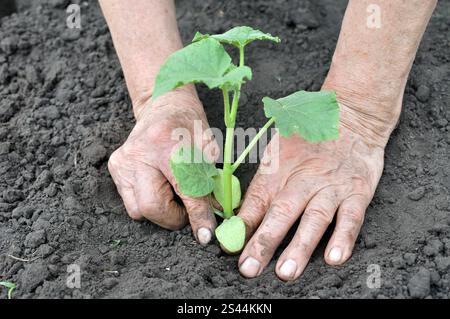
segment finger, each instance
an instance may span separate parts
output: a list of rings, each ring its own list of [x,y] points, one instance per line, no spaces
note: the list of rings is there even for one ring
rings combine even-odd
[[[244,220],[246,227],[246,236],[248,240],[260,224],[264,216],[268,210],[275,193],[278,191],[273,185],[272,175],[257,173],[249,186],[242,204],[239,210],[238,216]]]
[[[219,202],[213,197],[215,196],[211,196],[207,199],[209,199],[209,202],[211,206],[217,210],[220,210],[218,211],[223,212],[223,208]]]
[[[211,206],[207,197],[196,198],[192,198],[180,195],[184,205],[185,205],[191,226],[195,237],[200,244],[205,245],[209,243],[212,238],[212,235],[216,226],[216,220]]]
[[[133,186],[126,178],[121,177],[120,172],[122,167],[118,164],[116,152],[111,155],[109,162],[108,163],[108,169],[115,184],[118,192],[122,199],[127,212],[130,217],[135,220],[141,220],[143,217],[139,211]],[[124,185],[123,181],[127,181],[124,183],[127,185]]]
[[[143,168],[136,177],[135,194],[139,212],[146,218],[164,228],[174,230],[182,228],[187,222],[187,218],[185,209],[176,203],[171,185],[160,171],[152,167]]]
[[[143,216],[140,212],[137,203],[136,197],[133,188],[128,188],[117,186],[118,191],[124,203],[124,205],[128,214],[132,219],[137,220],[142,220]]]
[[[304,270],[313,252],[327,228],[329,226],[338,207],[339,203],[334,191],[330,190],[325,190],[320,192],[311,199],[306,208],[303,214],[298,228],[292,240],[279,259],[275,270],[280,279],[287,281],[297,279]]]
[[[217,225],[213,210],[213,206],[210,199],[207,196],[199,198],[193,198],[185,196],[180,192],[179,192],[177,187],[175,186],[177,192],[186,208],[193,233],[199,243],[205,245],[211,241],[215,229]],[[213,163],[217,160],[220,153],[220,149],[215,139],[213,131],[209,129],[207,123],[204,131],[202,126],[203,133],[201,134],[202,140],[199,144],[197,140],[195,143],[202,151],[202,153],[206,160]],[[172,185],[176,185],[175,179],[173,181]]]
[[[240,265],[239,269],[243,276],[251,278],[260,275],[263,270],[270,261],[276,249],[300,215],[310,196],[306,190],[299,189],[298,185],[291,184],[286,186],[273,201],[264,219],[259,227],[246,246],[239,260]]]
[[[168,166],[164,165],[162,168],[162,172],[173,187],[173,188],[182,201],[187,212],[187,215],[195,237],[200,244],[205,245],[209,243],[213,236],[214,231],[216,227],[216,220],[208,197],[194,198],[183,195],[180,190],[175,179]]]
[[[362,195],[354,195],[349,197],[342,202],[338,210],[336,225],[335,229],[325,251],[325,261],[331,265],[340,265],[350,258],[356,240],[363,223],[365,211],[369,203],[369,201]]]

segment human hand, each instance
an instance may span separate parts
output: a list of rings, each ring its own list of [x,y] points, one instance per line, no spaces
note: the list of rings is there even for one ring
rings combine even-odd
[[[192,138],[194,134],[194,123],[200,121],[204,131],[209,127],[201,103],[193,90],[184,89],[178,89],[159,98],[154,102],[148,100],[142,104],[144,108],[138,108],[137,123],[124,144],[111,155],[108,164],[108,168],[122,198],[128,214],[134,219],[139,220],[145,218],[165,228],[173,230],[182,228],[189,220],[196,238],[201,244],[206,244],[211,240],[216,224],[209,202],[207,198],[189,198],[180,193],[169,166],[169,160],[179,141],[171,136],[175,129],[187,130]],[[207,135],[203,134],[201,145],[196,145],[202,149],[211,142]],[[178,204],[175,198],[175,193],[181,200],[183,205]]]
[[[302,274],[315,248],[336,214],[336,226],[325,250],[325,261],[331,265],[340,265],[350,258],[357,237],[364,219],[365,211],[373,196],[383,169],[384,148],[390,133],[394,127],[398,117],[398,106],[392,107],[383,112],[381,107],[373,108],[375,116],[366,118],[351,101],[351,98],[339,98],[341,110],[340,138],[335,141],[312,144],[305,141],[297,135],[287,138],[279,137],[279,147],[277,152],[271,141],[262,162],[272,162],[270,157],[278,156],[278,161],[282,164],[276,172],[269,174],[262,173],[260,167],[248,190],[239,215],[245,221],[249,235],[253,234],[244,249],[239,260],[239,271],[246,277],[252,278],[260,275],[273,257],[275,251],[295,222],[301,217],[300,223],[293,238],[278,260],[275,270],[281,280],[294,280]]]

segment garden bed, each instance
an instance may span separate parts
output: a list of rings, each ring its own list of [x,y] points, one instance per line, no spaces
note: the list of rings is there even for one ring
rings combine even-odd
[[[22,0],[15,7],[20,11],[0,19],[0,279],[16,283],[15,298],[213,298],[318,297],[323,298],[450,297],[450,163],[450,109],[448,105],[450,88],[450,1],[440,1],[424,37],[406,89],[402,116],[386,150],[385,170],[374,199],[370,206],[352,258],[343,267],[333,268],[323,262],[323,252],[329,233],[319,246],[303,276],[295,282],[286,284],[275,278],[273,260],[260,278],[249,280],[240,277],[237,267],[237,256],[224,255],[216,243],[201,248],[194,240],[189,226],[180,231],[170,232],[148,222],[136,222],[129,219],[107,170],[107,157],[123,143],[135,123],[122,74],[106,24],[96,3],[81,5],[82,27],[80,31],[67,29],[65,11],[68,1],[50,0],[35,2]],[[194,32],[220,33],[236,25],[249,25],[281,37],[282,45],[259,43],[245,56],[254,71],[254,81],[247,83],[237,127],[259,127],[266,122],[260,101],[263,96],[281,97],[300,89],[318,90],[326,74],[337,39],[346,1],[325,0],[317,1],[196,1],[178,1],[178,15],[183,40],[187,43]],[[223,129],[221,95],[200,87],[199,92],[211,125]],[[72,289],[66,286],[67,268],[71,263],[81,266],[81,289]],[[367,287],[368,267],[375,263],[381,268],[381,289],[371,289]],[[256,164],[242,166],[237,173],[246,188],[256,169]],[[0,298],[7,298],[7,289],[0,289]]]

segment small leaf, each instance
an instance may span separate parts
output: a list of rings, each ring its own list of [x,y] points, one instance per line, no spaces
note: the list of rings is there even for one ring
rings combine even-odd
[[[114,247],[117,247],[121,245],[122,243],[123,242],[119,239],[115,240],[112,240],[112,245],[110,246]]]
[[[0,282],[0,286],[4,286],[6,288],[11,289],[16,288],[16,285],[14,283],[2,281]]]
[[[223,212],[213,207],[212,207],[214,214],[215,214],[223,219],[224,217],[224,216]]]
[[[223,208],[224,206],[224,199],[223,176],[223,170],[221,169],[217,169],[218,171],[218,175],[214,177],[215,184],[214,187],[213,193],[215,198]],[[239,207],[241,198],[241,191],[239,179],[236,176],[232,175],[232,209]]]
[[[243,248],[245,241],[245,237],[246,229],[244,221],[239,216],[234,216],[230,218],[225,220],[224,220],[222,224],[216,228],[215,233],[218,240],[227,252],[234,253],[239,252]]]
[[[280,38],[272,36],[271,34],[265,33],[259,30],[256,30],[250,27],[246,26],[239,26],[233,28],[226,32],[222,34],[211,35],[207,34],[202,34],[197,32],[193,40],[192,41],[194,42],[209,38],[215,39],[221,42],[233,45],[239,48],[244,47],[248,44],[256,40],[269,40],[278,43],[281,41]]]
[[[0,286],[3,286],[8,289],[8,294],[7,292],[8,298],[8,299],[12,299],[12,294],[16,287],[16,284],[9,282],[4,281],[0,281]]]
[[[205,196],[211,193],[213,190],[215,182],[213,177],[219,174],[214,164],[205,159],[202,152],[193,146],[183,146],[173,155],[170,161],[170,165],[172,172],[181,191],[184,195],[192,197],[198,197]]]
[[[237,67],[233,66],[231,58],[220,43],[213,39],[206,39],[187,46],[169,56],[157,75],[153,95],[154,99],[176,88],[189,83],[204,83],[211,89],[225,86],[226,85],[234,86],[240,83],[243,83],[245,78],[250,79],[252,77],[250,68],[246,67]]]
[[[246,66],[240,66],[238,67],[234,65],[232,65],[227,73],[220,79],[218,79],[217,83],[211,83],[217,87],[224,88],[222,87],[232,88],[237,87],[237,86],[242,84],[247,80],[251,80],[252,78],[252,72],[250,67]]]
[[[337,139],[339,136],[339,106],[336,99],[336,93],[332,91],[309,92],[303,91],[298,91],[286,97],[275,100],[268,97],[263,98],[265,115],[269,118],[274,117],[277,129],[281,135],[287,137],[293,133],[297,133],[306,140],[310,142],[318,142]]]

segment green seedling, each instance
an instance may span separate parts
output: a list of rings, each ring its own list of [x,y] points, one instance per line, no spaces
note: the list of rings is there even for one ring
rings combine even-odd
[[[219,89],[223,92],[224,112],[224,120],[226,128],[223,169],[216,168],[215,164],[207,159],[202,152],[194,146],[183,146],[174,153],[170,161],[171,169],[182,194],[192,197],[214,196],[224,211],[214,210],[224,221],[216,230],[216,237],[226,251],[233,253],[240,251],[244,246],[246,229],[243,220],[234,214],[234,210],[238,208],[241,200],[240,182],[234,173],[264,133],[274,124],[280,135],[286,137],[296,133],[305,140],[312,143],[338,139],[339,108],[334,91],[309,92],[299,91],[283,98],[275,99],[267,97],[262,98],[265,115],[269,119],[234,162],[232,156],[234,132],[242,84],[252,79],[252,71],[245,63],[244,49],[250,43],[256,40],[267,40],[279,43],[279,38],[243,25],[232,29],[222,34],[212,35],[197,33],[193,39],[193,43],[170,55],[158,73],[153,94],[154,99],[176,88],[189,83],[202,83],[211,89]],[[239,49],[239,62],[236,66],[222,44],[226,43]]]
[[[12,296],[13,292],[16,288],[16,284],[10,282],[4,281],[0,281],[0,286],[2,286],[8,289],[7,295],[8,297],[8,299],[12,299]]]
[[[115,248],[119,247],[122,243],[123,242],[119,239],[115,240],[112,240],[111,245],[114,249]]]

